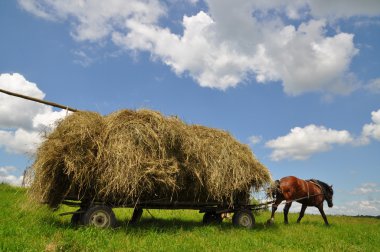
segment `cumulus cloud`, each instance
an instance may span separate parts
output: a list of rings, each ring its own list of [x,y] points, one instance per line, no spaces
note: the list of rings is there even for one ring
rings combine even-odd
[[[125,23],[131,32],[126,34],[120,33],[113,33],[113,42],[130,50],[149,51],[153,57],[161,60],[170,67],[179,75],[186,73],[198,82],[201,86],[222,89],[233,87],[246,80],[253,74],[259,83],[266,83],[272,81],[282,81],[285,92],[292,95],[315,91],[323,91],[336,94],[348,94],[356,88],[356,81],[348,71],[350,62],[358,51],[353,44],[353,34],[341,33],[331,37],[325,37],[326,22],[322,20],[306,22],[297,27],[290,25],[286,25],[277,20],[266,22],[258,21],[245,9],[246,5],[235,5],[235,1],[230,4],[221,10],[217,8],[211,8],[211,15],[202,11],[195,15],[190,17],[185,16],[182,22],[184,31],[182,35],[173,34],[166,28],[138,23],[132,20]],[[230,17],[229,13],[235,13],[240,17]]]
[[[14,185],[20,186],[22,182],[23,178],[23,176],[15,176],[11,174],[12,172],[16,171],[16,168],[12,166],[3,166],[1,167],[0,168],[0,183],[4,183]]]
[[[29,12],[41,18],[49,20],[68,20],[72,21],[73,28],[72,35],[76,40],[81,41],[87,40],[92,41],[96,41],[104,39],[116,30],[120,28],[125,29],[124,22],[129,19],[133,19],[142,24],[149,24],[156,23],[161,16],[165,14],[165,7],[156,0],[145,0],[147,1],[131,0],[127,1],[121,0],[113,0],[109,1],[97,0],[85,1],[69,0],[65,1],[45,0],[18,0],[20,6]]]
[[[31,155],[35,153],[36,148],[41,141],[41,132],[44,131],[50,130],[55,126],[55,122],[66,115],[66,110],[54,111],[51,107],[4,94],[0,92],[0,148],[4,148],[7,152],[19,154],[24,154]],[[36,84],[28,81],[22,75],[17,73],[13,74],[9,74],[0,74],[0,88],[7,90],[41,99],[45,98],[45,94],[38,88]]]
[[[268,141],[265,145],[273,150],[271,154],[271,159],[277,161],[284,159],[303,160],[307,159],[313,154],[330,150],[334,144],[344,145],[343,144],[351,143],[353,139],[349,132],[345,130],[337,131],[339,130],[329,129],[323,126],[317,126],[312,124],[305,127],[304,128],[298,127],[291,129],[290,133],[284,136],[279,137],[273,140]]]
[[[34,115],[45,112],[46,108],[44,105],[0,93],[0,128],[13,128],[20,127],[28,129],[32,128],[32,123],[33,117],[30,115]],[[37,98],[42,99],[45,95],[37,86],[36,84],[28,81],[21,75],[17,73],[12,74],[0,74],[0,88],[13,92],[15,92],[31,96]]]
[[[56,124],[56,122],[65,117],[70,112],[64,111],[66,110],[54,111],[50,110],[50,111],[44,113],[36,114],[33,119],[33,128],[39,131],[48,131],[54,128]]]
[[[298,160],[304,160],[310,158],[313,154],[327,151],[332,149],[333,145],[340,145],[351,144],[356,147],[369,144],[372,139],[375,140],[380,141],[380,108],[379,110],[371,112],[372,119],[372,123],[366,124],[363,126],[361,134],[357,137],[353,137],[352,134],[345,130],[340,130],[328,129],[323,126],[317,126],[313,124],[307,126],[303,128],[301,127],[296,127],[290,130],[288,134],[266,142],[265,146],[273,150],[270,156],[272,160],[278,161],[283,159]],[[253,136],[252,141],[256,140],[256,136]]]
[[[332,33],[331,25],[331,21],[355,16],[368,17],[380,15],[379,1],[375,0],[360,1],[350,0],[346,1],[340,0],[332,2],[312,0],[285,1],[275,0],[205,0],[208,10],[199,10],[195,15],[184,15],[181,21],[183,32],[177,33],[162,25],[161,18],[167,18],[170,7],[157,0],[139,1],[135,0],[126,2],[122,0],[103,1],[99,0],[85,1],[19,0],[20,5],[29,12],[39,17],[50,20],[68,20],[72,25],[72,36],[79,41],[99,42],[109,39],[115,44],[130,52],[149,51],[153,60],[160,61],[169,66],[176,74],[189,76],[202,86],[224,90],[254,79],[261,84],[275,81],[281,83],[285,92],[291,95],[298,95],[307,92],[322,92],[330,94],[348,94],[357,88],[358,82],[354,74],[350,72],[350,63],[358,51],[353,42],[354,35],[337,31]],[[183,3],[193,4],[198,1],[189,0]],[[293,19],[299,22],[289,22]]]
[[[361,136],[359,140],[358,139],[359,144],[369,144],[371,140],[372,139],[376,139],[374,140],[380,141],[380,108],[379,110],[371,112],[372,123],[366,124],[363,127]]]
[[[7,152],[21,154],[32,154],[38,146],[41,141],[41,137],[39,133],[34,131],[27,131],[23,129],[18,129],[15,131],[10,131],[0,130],[0,147],[4,147]]]

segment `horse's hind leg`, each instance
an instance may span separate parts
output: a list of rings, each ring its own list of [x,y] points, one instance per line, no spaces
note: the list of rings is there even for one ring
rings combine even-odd
[[[306,204],[302,204],[302,206],[299,216],[297,220],[297,223],[301,223],[300,222],[304,215],[305,211],[307,207],[307,205]]]
[[[327,220],[327,218],[324,212],[323,208],[323,204],[320,205],[316,207],[319,209],[319,210],[324,220],[326,226],[327,225],[328,227],[329,224]]]
[[[284,211],[284,220],[285,224],[288,224],[288,213],[290,208],[292,204],[292,202],[289,202],[285,204]]]

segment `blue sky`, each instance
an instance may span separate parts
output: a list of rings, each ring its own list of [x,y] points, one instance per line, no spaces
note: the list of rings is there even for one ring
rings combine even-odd
[[[295,1],[218,1],[214,0],[120,1],[79,1],[22,0],[0,2],[0,87],[86,110],[92,110],[104,114],[120,109],[150,108],[168,115],[177,115],[187,122],[228,130],[241,142],[250,145],[257,158],[268,167],[275,179],[290,175],[306,178],[316,178],[334,185],[334,208],[325,212],[332,214],[380,214],[380,73],[380,2],[376,0],[356,1],[352,0],[324,1],[307,0]],[[24,169],[33,162],[33,153],[41,140],[40,131],[50,127],[55,120],[65,116],[66,112],[0,94],[0,181],[18,184]]]

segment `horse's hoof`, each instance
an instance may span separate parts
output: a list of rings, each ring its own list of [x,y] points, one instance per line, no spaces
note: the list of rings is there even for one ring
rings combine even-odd
[[[274,224],[274,220],[272,219],[268,219],[270,220],[267,220],[266,224],[269,226],[273,226]]]

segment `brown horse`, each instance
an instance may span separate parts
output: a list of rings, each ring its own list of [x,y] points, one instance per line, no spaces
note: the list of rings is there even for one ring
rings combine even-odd
[[[332,200],[333,195],[333,191],[332,186],[330,186],[325,183],[318,180],[303,180],[293,176],[288,176],[276,181],[274,188],[272,190],[272,194],[276,201],[272,205],[272,210],[271,219],[268,220],[268,224],[274,224],[274,215],[277,208],[280,203],[284,200],[287,200],[284,209],[284,220],[285,224],[288,224],[288,213],[293,201],[298,201],[296,202],[303,204],[298,218],[296,223],[299,223],[304,215],[305,211],[308,206],[314,206],[318,208],[323,218],[326,225],[329,225],[325,214],[323,208],[323,203],[325,199],[330,207],[334,206]]]

